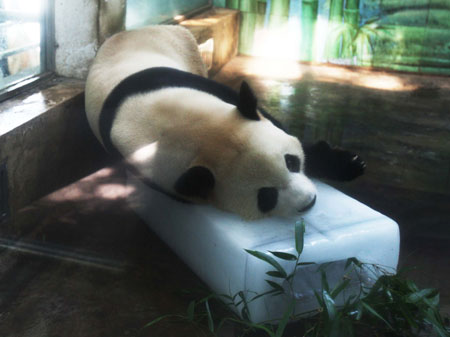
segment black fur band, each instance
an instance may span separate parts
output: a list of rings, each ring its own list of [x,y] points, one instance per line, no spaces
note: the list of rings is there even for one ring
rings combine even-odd
[[[198,75],[167,67],[155,67],[140,71],[127,77],[123,80],[110,92],[103,105],[99,118],[99,128],[101,137],[104,145],[107,151],[114,155],[120,155],[112,143],[111,138],[111,129],[119,106],[129,97],[138,94],[146,93],[165,88],[189,88],[210,94],[227,103],[237,106],[239,102],[239,94],[230,88],[224,85]],[[257,109],[277,127],[283,129],[280,123],[262,109]]]
[[[129,76],[123,80],[110,92],[103,105],[99,119],[99,128],[101,137],[104,145],[108,152],[114,154],[118,154],[112,143],[110,132],[119,106],[129,97],[137,94],[148,93],[160,89],[174,87],[191,88],[214,95],[225,102],[230,104],[237,105],[239,97],[237,93],[228,87],[203,77],[186,72],[171,68],[163,67],[156,67],[143,70]]]

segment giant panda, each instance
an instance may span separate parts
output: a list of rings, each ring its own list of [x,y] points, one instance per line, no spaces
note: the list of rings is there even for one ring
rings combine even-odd
[[[210,204],[220,209],[238,214],[246,219],[255,219],[267,216],[292,217],[313,207],[316,198],[316,188],[307,175],[348,181],[361,174],[365,165],[359,157],[347,151],[332,148],[324,141],[305,148],[298,139],[288,134],[278,122],[258,106],[256,97],[247,83],[243,82],[238,92],[209,79],[195,40],[188,30],[179,26],[160,25],[118,33],[107,40],[98,51],[87,78],[85,96],[87,118],[94,133],[109,153],[124,160],[130,170],[152,187],[174,198],[189,202]]]

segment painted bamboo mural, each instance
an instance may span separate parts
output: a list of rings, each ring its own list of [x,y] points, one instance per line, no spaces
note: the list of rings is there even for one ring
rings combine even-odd
[[[349,31],[348,34],[343,35],[342,42],[342,58],[350,58],[355,56],[355,43],[357,36],[359,28],[359,0],[347,0],[345,6],[344,11],[344,23]]]
[[[315,27],[317,19],[318,11],[318,0],[302,0],[302,13],[301,17],[302,37],[301,44],[300,57],[302,61],[313,61],[313,52]]]
[[[239,48],[240,52],[246,54],[251,54],[253,44],[254,36],[257,26],[257,1],[251,0],[239,0],[239,8],[241,12],[241,20]]]
[[[226,7],[232,9],[239,9],[239,0],[226,0]]]
[[[329,21],[329,26],[330,28],[327,41],[328,41],[327,49],[328,53],[328,58],[332,59],[336,59],[340,57],[341,41],[341,36],[337,32],[342,23],[343,17],[343,11],[344,5],[343,7],[344,1],[342,0],[330,0]]]
[[[290,0],[270,0],[269,26],[269,28],[275,29],[287,23],[289,16],[289,12]]]
[[[279,49],[280,58],[286,58],[285,49],[279,47],[280,43],[300,46],[295,56],[298,60],[335,63],[388,68],[399,70],[432,72],[450,74],[450,0],[273,0],[221,0],[229,8],[239,9],[242,13],[240,52],[249,55],[255,52],[255,32],[269,34],[273,31],[285,32],[284,27],[297,30],[281,36],[274,42],[272,34],[270,43],[278,42],[275,52]],[[262,35],[258,35],[258,42]]]

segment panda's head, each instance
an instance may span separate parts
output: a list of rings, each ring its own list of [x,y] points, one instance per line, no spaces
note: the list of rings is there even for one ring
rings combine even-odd
[[[175,190],[178,194],[193,199],[203,199],[217,207],[240,215],[248,219],[254,219],[266,216],[273,216],[292,217],[300,214],[313,206],[316,198],[316,190],[314,184],[304,175],[304,168],[305,158],[302,147],[298,139],[289,135],[263,116],[257,109],[256,99],[249,87],[244,83],[241,88],[239,102],[235,114],[235,118],[223,125],[221,129],[226,135],[226,139],[217,134],[216,143],[210,139],[201,151],[201,159],[182,174],[175,183]]]

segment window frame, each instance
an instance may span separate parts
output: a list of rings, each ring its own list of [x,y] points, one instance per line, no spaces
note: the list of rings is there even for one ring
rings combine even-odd
[[[30,75],[20,79],[16,80],[0,90],[0,102],[6,100],[23,92],[40,83],[42,80],[47,79],[54,74],[55,64],[54,55],[55,45],[54,22],[54,0],[42,0],[42,13],[40,19],[40,25],[41,29],[40,33],[40,73],[38,74]]]

